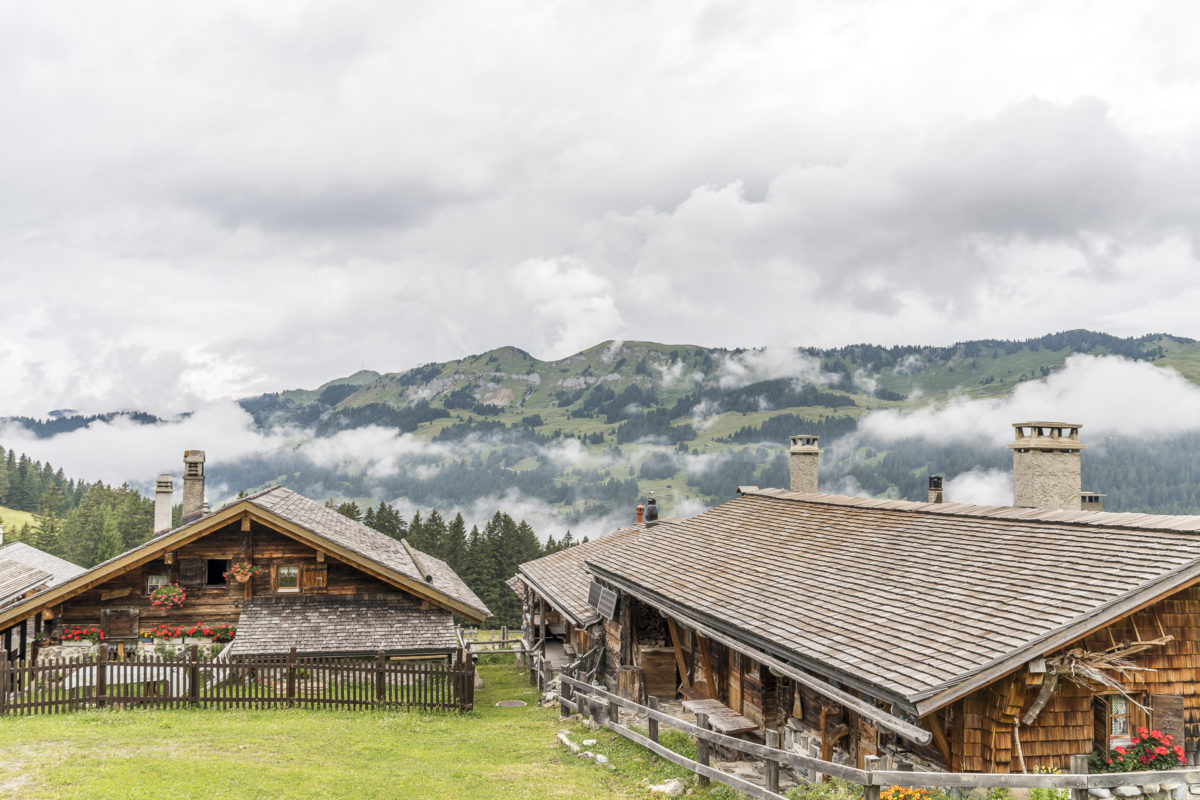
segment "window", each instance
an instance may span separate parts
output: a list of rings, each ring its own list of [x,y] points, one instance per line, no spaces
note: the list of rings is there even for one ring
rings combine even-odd
[[[1128,699],[1120,695],[1114,695],[1109,698],[1109,733],[1110,741],[1117,743],[1130,739],[1132,730],[1129,703]]]
[[[229,560],[223,559],[210,559],[206,561],[206,586],[225,586],[228,582],[223,574],[229,570],[230,564]]]
[[[170,578],[169,574],[163,573],[150,573],[147,579],[147,595],[151,594],[157,587],[170,583]]]
[[[298,593],[300,590],[300,570],[298,566],[294,565],[281,565],[276,568],[276,591],[282,593]]]

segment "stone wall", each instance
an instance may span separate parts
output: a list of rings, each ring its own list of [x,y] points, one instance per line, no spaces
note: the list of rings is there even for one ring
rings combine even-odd
[[[1146,800],[1195,800],[1200,797],[1200,783],[1187,784],[1180,782],[1146,783],[1132,783],[1128,785],[1121,785],[1111,789],[1101,788],[1092,788],[1088,790],[1089,796],[1098,800],[1109,800],[1109,798],[1146,798]],[[1146,781],[1146,773],[1135,776]]]

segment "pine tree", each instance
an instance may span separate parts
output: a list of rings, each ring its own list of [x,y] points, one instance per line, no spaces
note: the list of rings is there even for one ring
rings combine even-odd
[[[458,512],[447,528],[442,550],[441,558],[457,573],[461,568],[466,555],[467,543],[467,537],[464,518]]]

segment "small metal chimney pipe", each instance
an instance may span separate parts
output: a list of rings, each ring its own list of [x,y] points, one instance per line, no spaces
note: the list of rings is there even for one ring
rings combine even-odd
[[[154,517],[154,537],[171,530],[174,485],[172,476],[168,474],[159,474],[156,479]]]
[[[790,436],[789,458],[790,476],[790,490],[794,492],[814,494],[819,492],[819,459],[821,451],[818,446],[819,436],[806,434]]]
[[[928,486],[928,502],[932,504],[939,504],[943,502],[943,475],[930,475]]]
[[[658,509],[656,500],[652,495],[646,502],[645,522],[647,526],[652,526],[657,524],[658,520]]]
[[[205,487],[205,478],[204,474],[205,454],[202,450],[189,450],[184,452],[184,467],[182,513],[182,522],[186,523],[198,518],[203,515]]]

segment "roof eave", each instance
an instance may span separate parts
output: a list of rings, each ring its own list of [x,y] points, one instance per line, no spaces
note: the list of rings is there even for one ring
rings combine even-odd
[[[588,621],[583,620],[555,598],[553,594],[549,591],[523,568],[523,565],[518,565],[518,575],[525,581],[558,612],[568,617],[577,628],[586,628],[600,621],[598,613],[595,618]]]

